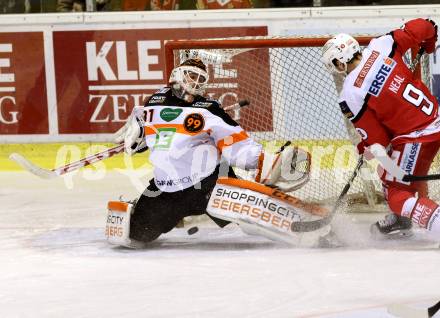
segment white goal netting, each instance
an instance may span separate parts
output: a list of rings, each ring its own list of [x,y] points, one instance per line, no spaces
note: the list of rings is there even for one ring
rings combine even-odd
[[[234,104],[241,100],[248,100],[250,105],[230,114],[239,121],[241,126],[268,149],[277,149],[287,140],[309,152],[312,158],[311,175],[308,183],[293,194],[304,200],[318,202],[334,202],[351,174],[359,158],[353,145],[357,137],[349,128],[351,124],[346,122],[337,104],[337,93],[334,80],[321,63],[321,48],[327,38],[296,39],[292,38],[258,38],[239,38],[190,41],[173,41],[165,45],[168,49],[167,61],[168,69],[178,64],[184,59],[190,57],[199,57],[209,66],[210,83],[207,95],[218,100],[225,106]],[[376,173],[375,162],[363,166],[362,173],[350,190],[351,208],[355,210],[384,210],[381,192],[381,185]],[[360,37],[360,44],[365,45],[372,38]],[[423,75],[428,79],[429,72],[426,66]]]

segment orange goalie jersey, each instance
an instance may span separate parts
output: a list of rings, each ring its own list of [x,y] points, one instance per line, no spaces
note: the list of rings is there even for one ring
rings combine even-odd
[[[372,40],[368,46],[363,50],[361,63],[346,77],[339,101],[341,109],[345,116],[352,121],[363,140],[363,147],[378,143],[386,147],[390,142],[394,145],[416,139],[420,142],[432,140],[439,137],[440,129],[440,119],[438,115],[438,102],[421,80],[416,78],[404,62],[403,56],[408,49],[424,47],[427,53],[433,52],[436,35],[436,30],[432,22],[422,19],[417,19],[407,22],[403,28]]]

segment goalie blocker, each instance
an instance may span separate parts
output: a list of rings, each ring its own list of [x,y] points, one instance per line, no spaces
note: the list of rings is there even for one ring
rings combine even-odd
[[[281,241],[298,246],[317,246],[320,238],[329,234],[330,230],[330,226],[326,225],[314,231],[305,233],[291,232],[292,223],[299,222],[318,220],[328,215],[329,211],[325,208],[321,206],[304,202],[297,198],[289,195],[281,191],[253,182],[231,178],[220,178],[217,182],[212,193],[207,207],[207,211],[211,216],[238,224],[243,231],[248,234],[263,236],[272,240]]]

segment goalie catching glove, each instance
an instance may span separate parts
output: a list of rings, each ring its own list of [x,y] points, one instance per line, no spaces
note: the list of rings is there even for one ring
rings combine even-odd
[[[115,133],[115,142],[118,143],[124,142],[124,148],[125,152],[129,155],[133,155],[136,153],[146,149],[146,145],[144,135],[144,128],[145,124],[144,115],[145,117],[144,107],[140,106],[136,106],[133,110],[125,125]]]
[[[303,186],[309,179],[310,174],[311,158],[310,154],[306,151],[294,146],[290,146],[290,141],[276,153],[266,152],[261,154],[258,172],[255,181],[281,190],[285,192],[291,192]]]

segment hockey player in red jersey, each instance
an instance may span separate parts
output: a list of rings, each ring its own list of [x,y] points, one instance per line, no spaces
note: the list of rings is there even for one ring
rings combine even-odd
[[[409,21],[401,28],[372,40],[366,48],[361,52],[358,42],[348,34],[338,34],[323,46],[323,61],[330,72],[346,75],[339,99],[340,108],[344,115],[351,120],[362,139],[357,149],[362,153],[372,145],[377,143],[385,147],[389,147],[389,154],[407,174],[426,175],[434,158],[440,147],[440,118],[438,112],[438,102],[421,80],[417,78],[404,62],[404,54],[410,49],[421,50],[429,54],[434,52],[437,39],[437,26],[432,20],[419,18]],[[437,203],[428,198],[428,188],[426,182],[404,182],[396,179],[385,172],[380,176],[383,182],[385,197],[393,214],[387,215],[385,219],[378,222],[371,227],[373,234],[394,235],[410,235],[411,221],[428,230],[440,232],[440,209]]]

